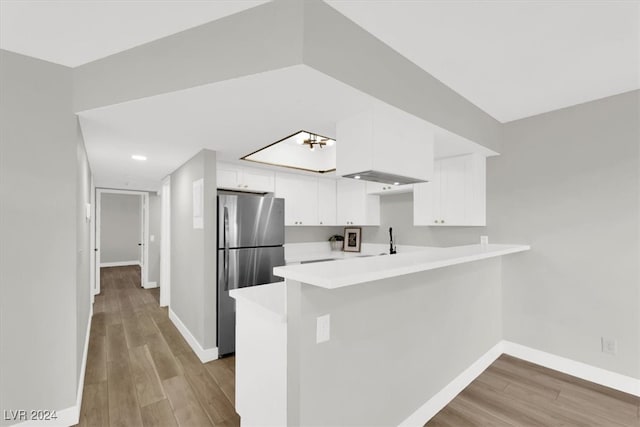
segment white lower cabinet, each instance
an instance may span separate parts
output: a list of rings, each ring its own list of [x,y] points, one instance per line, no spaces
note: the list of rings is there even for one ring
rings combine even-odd
[[[366,182],[346,178],[337,180],[337,225],[380,225],[380,196],[367,194]]]
[[[285,198],[285,226],[298,226],[319,225],[318,212],[318,179],[314,177],[277,172],[275,178],[275,193],[276,197]]]
[[[443,226],[486,226],[486,158],[478,153],[453,157],[435,160],[433,180],[427,183],[414,184],[414,225]]]

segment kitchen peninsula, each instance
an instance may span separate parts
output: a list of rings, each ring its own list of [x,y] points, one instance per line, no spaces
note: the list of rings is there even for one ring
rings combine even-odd
[[[528,246],[488,244],[451,247],[398,248],[397,255],[376,255],[377,248],[371,248],[370,256],[307,264],[297,264],[274,268],[274,273],[286,281],[257,287],[236,289],[230,293],[237,302],[236,407],[244,425],[412,425],[411,416],[470,366],[483,357],[502,339],[502,256],[530,250]]]

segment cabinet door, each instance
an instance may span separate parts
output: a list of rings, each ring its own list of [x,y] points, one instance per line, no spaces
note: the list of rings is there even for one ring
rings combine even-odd
[[[234,190],[240,189],[242,176],[242,171],[240,167],[229,164],[222,163],[217,163],[217,188],[236,189]]]
[[[318,221],[319,225],[336,225],[337,207],[336,180],[332,179],[318,179]]]
[[[413,191],[414,225],[434,225],[440,223],[441,213],[441,173],[440,162],[436,161],[434,165],[434,173],[431,181],[424,183],[414,184]]]
[[[440,175],[440,187],[441,191],[440,200],[440,218],[441,224],[448,225],[465,225],[467,218],[466,212],[468,203],[467,199],[471,189],[466,189],[466,175],[471,172],[468,167],[469,160],[469,156],[460,156],[440,160],[440,166],[441,170]]]
[[[341,179],[337,181],[337,221],[339,225],[366,225],[366,183],[351,179]]]
[[[243,168],[242,184],[245,189],[262,192],[274,192],[274,172],[262,169],[254,168]]]
[[[275,190],[276,197],[285,198],[285,225],[318,225],[318,187],[317,178],[300,175],[281,173],[276,173],[275,182]]]

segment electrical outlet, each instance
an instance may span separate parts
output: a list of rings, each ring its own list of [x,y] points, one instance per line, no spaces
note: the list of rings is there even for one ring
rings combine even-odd
[[[617,340],[613,338],[603,337],[601,339],[602,352],[607,354],[616,355],[617,353]]]
[[[320,343],[325,342],[330,340],[330,316],[331,315],[327,314],[322,316],[317,317],[317,326],[316,343]]]
[[[481,236],[480,237],[480,241],[481,245],[488,245],[488,236],[483,236],[485,235]]]

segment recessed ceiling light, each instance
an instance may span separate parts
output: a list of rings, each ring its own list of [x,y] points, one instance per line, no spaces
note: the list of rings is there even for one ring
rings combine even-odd
[[[131,158],[138,161],[146,161],[147,159],[147,157],[142,155],[132,155]]]
[[[355,177],[354,175],[354,179],[361,179],[360,175],[356,175]]]

